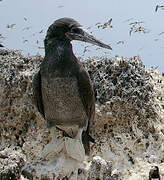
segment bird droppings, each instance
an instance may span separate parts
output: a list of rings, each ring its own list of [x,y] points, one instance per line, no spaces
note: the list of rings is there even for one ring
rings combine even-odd
[[[131,58],[124,58],[118,56],[112,59],[106,58],[90,58],[83,62],[89,72],[94,87],[96,100],[96,117],[93,123],[91,123],[91,134],[96,141],[91,148],[91,156],[88,162],[85,163],[83,167],[77,167],[78,180],[84,180],[92,173],[94,174],[93,165],[95,157],[99,156],[103,162],[109,163],[111,168],[109,173],[113,179],[130,180],[136,180],[140,179],[145,180],[149,179],[149,172],[152,166],[158,166],[159,170],[160,178],[164,179],[164,107],[164,78],[157,69],[146,69],[138,56]],[[33,104],[32,80],[34,75],[38,70],[43,58],[39,56],[31,57],[23,57],[20,52],[11,50],[1,49],[0,52],[0,106],[1,110],[0,117],[0,143],[1,141],[0,151],[9,153],[0,153],[0,177],[3,173],[2,162],[6,161],[5,169],[12,168],[9,154],[19,153],[19,161],[22,156],[28,165],[32,164],[38,159],[40,159],[40,154],[43,148],[51,139],[44,120],[38,112]],[[37,167],[33,166],[34,172],[27,171],[30,177],[34,177]],[[102,180],[102,166],[107,167],[102,164],[100,170],[100,176],[96,177]],[[19,162],[13,161],[14,167],[18,167]],[[46,160],[40,161],[44,163],[39,167],[43,167]],[[111,179],[111,177],[107,177],[103,180]],[[63,135],[58,132],[58,137]],[[53,177],[52,174],[47,177]],[[49,175],[43,173],[44,176]],[[72,171],[69,174],[69,178]]]

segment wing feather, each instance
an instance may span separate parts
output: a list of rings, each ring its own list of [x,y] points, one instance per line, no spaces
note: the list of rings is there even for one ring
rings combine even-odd
[[[45,118],[44,109],[42,99],[41,84],[41,77],[40,70],[39,72],[35,74],[33,81],[33,86],[34,98],[34,102],[38,110],[43,117],[44,118]]]
[[[81,67],[78,78],[78,85],[80,97],[81,99],[85,110],[88,118],[88,126],[86,131],[83,131],[83,133],[82,138],[86,153],[87,154],[89,154],[90,150],[89,141],[90,141],[94,143],[95,141],[89,134],[90,127],[90,123],[92,123],[95,115],[95,102],[94,93],[91,81],[89,77],[89,75],[84,68],[84,67],[81,66]]]

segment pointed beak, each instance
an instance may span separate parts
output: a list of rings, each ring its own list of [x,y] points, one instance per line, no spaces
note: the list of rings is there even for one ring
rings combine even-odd
[[[98,40],[93,36],[89,34],[85,31],[80,28],[78,29],[81,30],[77,33],[69,32],[68,31],[66,35],[72,40],[77,40],[90,43],[98,46],[104,48],[112,50],[112,49],[109,45],[105,44],[102,42]]]

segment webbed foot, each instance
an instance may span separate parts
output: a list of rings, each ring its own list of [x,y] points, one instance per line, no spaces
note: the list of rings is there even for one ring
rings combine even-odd
[[[65,140],[65,144],[66,150],[69,156],[76,160],[81,162],[84,161],[85,157],[85,151],[83,145],[81,141],[77,139],[74,139],[66,137]]]
[[[58,154],[61,150],[62,152],[63,146],[64,148],[64,143],[63,139],[56,139],[55,141],[51,141],[50,143],[45,146],[41,154],[42,157],[45,158],[49,155],[52,154]]]

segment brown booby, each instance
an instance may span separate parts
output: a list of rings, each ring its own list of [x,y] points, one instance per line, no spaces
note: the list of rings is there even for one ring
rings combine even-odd
[[[45,56],[43,62],[41,63],[39,72],[35,75],[33,83],[34,85],[34,92],[35,102],[37,107],[39,111],[47,122],[47,127],[50,128],[52,139],[52,141],[47,145],[43,151],[43,156],[47,156],[51,151],[59,152],[62,142],[58,143],[55,132],[55,128],[62,130],[76,145],[76,142],[84,145],[85,153],[89,155],[89,141],[94,142],[93,138],[89,135],[89,126],[94,117],[95,111],[95,105],[94,94],[91,81],[88,74],[86,70],[82,64],[75,56],[73,52],[72,47],[71,40],[77,40],[91,43],[98,46],[112,50],[110,46],[103,43],[92,36],[82,29],[80,24],[73,19],[69,18],[62,18],[55,21],[48,29],[46,37],[44,42],[45,48]],[[80,147],[75,145],[73,148]]]

